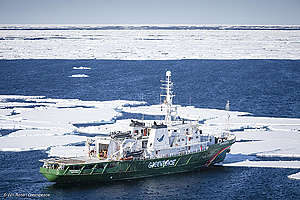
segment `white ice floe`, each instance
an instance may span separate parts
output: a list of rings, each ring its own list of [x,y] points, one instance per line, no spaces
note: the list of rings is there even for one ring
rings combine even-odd
[[[79,78],[85,78],[90,77],[88,75],[84,74],[75,74],[68,77]]]
[[[185,107],[178,105],[174,105],[177,109],[178,116],[182,118],[193,120],[210,120],[218,118],[225,116],[227,116],[227,112],[228,113],[234,117],[242,115],[246,115],[250,113],[243,112],[231,111],[229,112],[224,110],[212,109],[200,108],[196,108],[193,106],[185,106]],[[125,107],[122,109],[124,112],[133,113],[139,113],[147,115],[164,115],[166,111],[164,107],[160,105],[153,105],[149,106],[129,107]]]
[[[54,146],[50,148],[47,152],[49,157],[76,157],[87,156],[88,154],[87,148],[84,146],[78,146],[66,145],[64,146]]]
[[[45,96],[30,96],[14,95],[0,95],[0,100],[1,102],[11,99],[21,99],[27,101],[25,100],[30,100],[35,99],[33,100],[45,98]]]
[[[74,143],[82,142],[86,140],[85,137],[81,136],[71,135],[41,135],[42,131],[38,130],[34,131],[32,129],[30,135],[13,137],[0,137],[0,151],[19,151],[40,150],[45,150],[53,146],[59,146]],[[39,135],[34,135],[35,132],[39,133],[37,134]]]
[[[22,26],[19,30],[0,30],[1,46],[0,59],[111,59],[134,60],[162,60],[185,59],[300,59],[300,30],[196,30],[54,30],[22,30]]]
[[[98,126],[94,126],[82,127],[76,129],[76,131],[80,133],[95,134],[95,133],[108,134],[111,132],[118,131],[124,131],[124,132],[128,131],[128,125],[129,125],[131,120],[129,119],[125,119],[123,120],[117,120],[115,123],[111,124],[107,124]]]
[[[225,166],[242,167],[256,167],[273,168],[285,168],[300,169],[300,161],[251,161],[247,160],[245,161],[233,163],[226,163],[222,165]]]
[[[80,156],[86,153],[83,146],[69,145],[75,143],[84,142],[87,134],[107,134],[112,131],[121,130],[125,130],[130,122],[130,119],[117,120],[116,122],[103,125],[82,127],[77,128],[72,124],[79,123],[99,123],[114,121],[122,112],[135,113],[139,113],[147,115],[164,115],[164,109],[160,105],[144,106],[145,102],[117,100],[119,101],[83,101],[76,99],[51,99],[43,97],[13,96],[7,95],[0,95],[0,129],[21,129],[7,135],[0,137],[0,151],[15,151],[41,149],[48,149],[49,156]],[[226,166],[261,167],[300,168],[300,161],[297,160],[300,156],[300,119],[257,117],[251,116],[245,112],[228,111],[222,110],[177,106],[177,111],[181,118],[196,120],[203,122],[202,128],[204,133],[208,132],[217,134],[229,128],[236,137],[237,142],[232,146],[231,151],[226,158],[222,165]],[[19,106],[13,110],[20,114],[12,115],[10,114],[13,109],[3,109],[7,106]],[[41,107],[22,107],[22,105],[44,105]],[[24,101],[13,102],[12,99],[23,99]],[[275,157],[276,160],[266,161],[269,157]],[[75,135],[79,132],[84,134]],[[129,105],[140,105],[131,107]],[[284,157],[284,161],[279,161]]]
[[[0,151],[19,151],[41,149],[46,149],[53,146],[60,146],[72,143],[85,141],[85,136],[71,135],[78,130],[73,124],[78,123],[94,123],[106,121],[110,121],[121,115],[121,113],[116,111],[118,109],[122,109],[123,106],[144,104],[145,102],[119,100],[113,101],[83,101],[76,99],[49,99],[42,97],[36,97],[8,95],[0,95],[0,129],[18,129],[18,130],[7,135],[0,137]],[[13,102],[13,99],[23,100],[23,102]],[[18,106],[17,108],[11,109],[4,109],[7,107],[13,107]],[[11,115],[12,110],[15,110],[16,115]],[[44,105],[40,107],[23,107],[26,106],[37,106]]]
[[[299,172],[295,174],[293,174],[288,176],[288,178],[293,179],[300,180],[300,172]]]
[[[73,67],[74,70],[90,70],[92,68],[82,66],[80,67]]]

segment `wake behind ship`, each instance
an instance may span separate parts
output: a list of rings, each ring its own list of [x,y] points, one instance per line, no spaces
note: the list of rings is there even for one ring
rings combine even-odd
[[[128,126],[126,131],[111,132],[109,136],[98,136],[92,139],[87,140],[86,145],[88,153],[85,157],[54,158],[39,160],[44,163],[39,171],[50,181],[60,183],[89,182],[106,182],[118,180],[134,179],[139,178],[186,172],[208,167],[224,160],[226,155],[230,150],[231,145],[235,142],[235,137],[227,132],[219,134],[213,133],[206,133],[202,128],[198,121],[189,121],[182,119],[178,116],[176,106],[173,106],[172,101],[174,96],[172,91],[173,87],[171,80],[171,71],[166,71],[166,79],[162,83],[162,88],[164,92],[161,96],[165,99],[161,106],[165,113],[165,119],[161,121],[152,121],[148,120],[138,121],[132,120]]]

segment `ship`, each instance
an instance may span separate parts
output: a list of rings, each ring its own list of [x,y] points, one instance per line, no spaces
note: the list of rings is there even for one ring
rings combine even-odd
[[[173,84],[171,80],[171,72],[167,70],[165,79],[161,81],[162,83],[162,91],[161,95],[162,99],[161,108],[164,113],[164,119],[160,120],[130,120],[126,131],[115,131],[105,136],[97,136],[92,138],[88,138],[86,142],[86,156],[74,157],[51,158],[40,160],[43,164],[39,172],[51,182],[61,183],[65,184],[72,183],[106,182],[135,179],[188,172],[206,168],[223,161],[236,139],[234,135],[225,130],[220,133],[205,130],[199,120],[189,120],[180,118],[177,112],[177,108],[173,103]]]

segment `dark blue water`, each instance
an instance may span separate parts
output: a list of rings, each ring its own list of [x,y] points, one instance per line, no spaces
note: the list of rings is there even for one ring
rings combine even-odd
[[[83,100],[112,100],[116,99],[135,100],[145,100],[150,104],[159,104],[160,84],[159,80],[164,78],[166,70],[171,70],[173,79],[175,83],[175,103],[186,105],[192,104],[199,107],[224,109],[227,100],[231,101],[231,109],[234,110],[250,112],[258,116],[291,117],[300,117],[300,60],[191,60],[163,61],[126,61],[104,60],[0,60],[0,94],[35,95],[40,95],[52,98],[77,98]],[[107,184],[101,184],[78,186],[63,186],[50,184],[38,172],[40,164],[38,160],[48,157],[44,151],[31,151],[27,152],[0,152],[0,196],[5,193],[42,194],[50,194],[46,199],[300,199],[300,181],[291,180],[286,177],[300,170],[291,169],[220,167],[215,167],[197,172],[151,178]],[[69,78],[73,74],[83,74],[89,74],[89,78]],[[91,67],[91,70],[75,70],[71,68],[81,66]]]
[[[293,169],[251,168],[229,167],[214,167],[204,170],[193,172],[174,175],[157,177],[128,181],[123,181],[106,184],[80,185],[57,185],[48,182],[37,172],[40,165],[38,159],[48,157],[46,153],[39,151],[17,152],[16,153],[6,152],[0,152],[1,163],[0,168],[0,194],[9,193],[13,194],[17,193],[30,194],[48,194],[51,196],[44,199],[138,199],[229,199],[299,199],[300,195],[300,181],[287,179],[288,175],[298,172],[298,170]]]
[[[51,98],[78,98],[82,100],[111,100],[115,99],[136,100],[145,100],[151,104],[159,104],[160,80],[164,78],[166,70],[171,70],[175,86],[175,103],[186,105],[192,104],[199,107],[224,109],[227,100],[230,100],[232,110],[251,112],[255,115],[264,116],[289,117],[300,117],[300,60],[191,60],[157,61],[127,61],[105,60],[0,60],[0,94],[37,95],[41,95]],[[88,74],[89,78],[69,78],[73,74],[82,74]],[[91,67],[91,70],[73,70],[72,67],[84,66]]]

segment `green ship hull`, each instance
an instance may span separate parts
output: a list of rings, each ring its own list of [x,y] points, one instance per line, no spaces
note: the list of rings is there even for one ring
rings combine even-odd
[[[224,161],[226,155],[230,150],[231,145],[235,142],[235,139],[212,145],[207,149],[199,152],[155,159],[135,160],[125,160],[115,161],[99,162],[84,164],[70,164],[64,169],[53,169],[41,167],[39,172],[44,175],[49,181],[59,183],[68,183],[91,182],[109,182],[119,180],[135,179],[156,176],[179,173],[193,171],[201,168],[205,168],[216,163]]]

